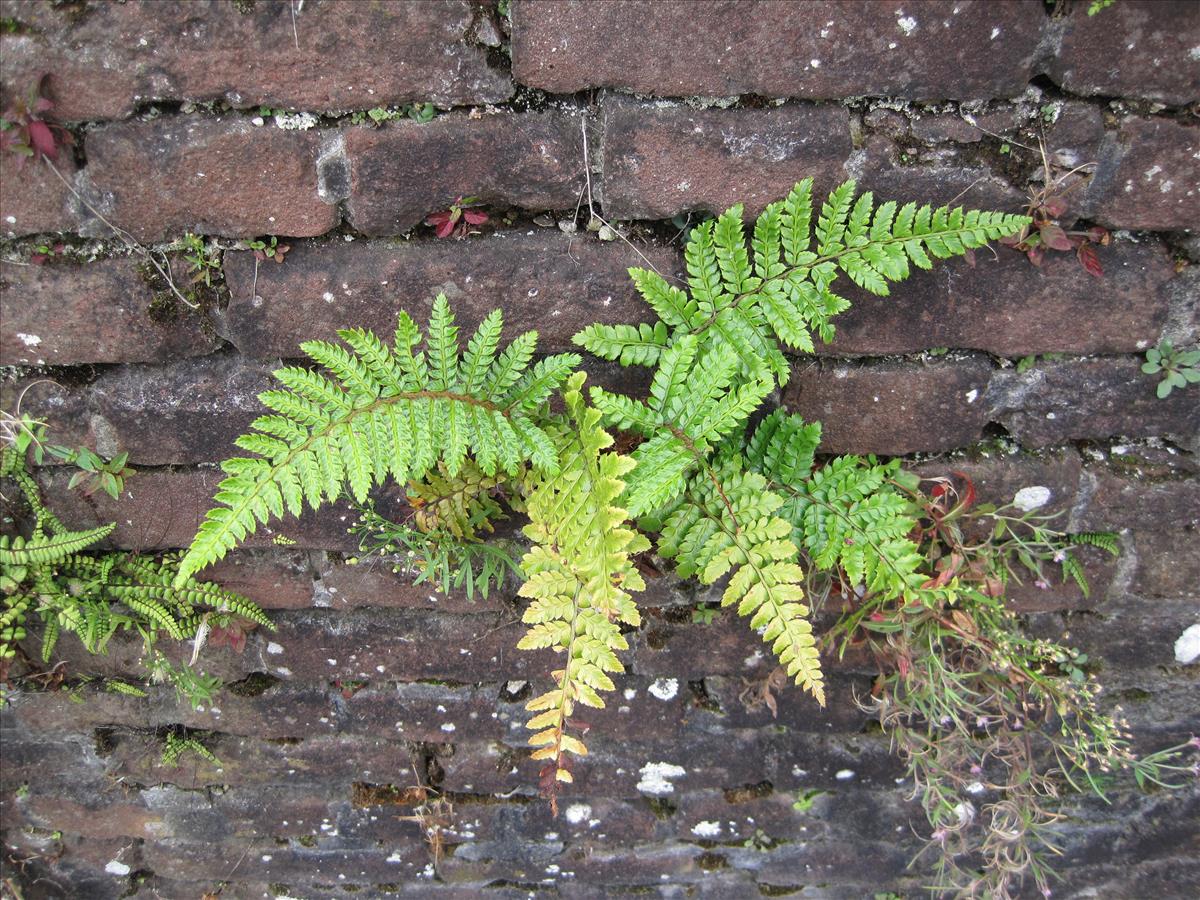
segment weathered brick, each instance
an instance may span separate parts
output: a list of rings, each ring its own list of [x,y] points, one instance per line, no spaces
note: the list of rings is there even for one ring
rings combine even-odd
[[[1047,149],[1056,163],[1070,169],[1096,160],[1105,134],[1103,108],[1094,104],[1074,101],[1064,101],[1052,126],[1047,131],[1045,139]],[[1077,198],[1067,197],[1068,202],[1077,206]]]
[[[266,550],[235,550],[224,559],[203,570],[202,579],[217,583],[252,600],[265,609],[287,609],[308,608],[314,605],[314,567],[308,552],[287,550],[270,549]]]
[[[1167,119],[1128,118],[1122,123],[1119,130],[1107,138],[1101,150],[1099,166],[1087,191],[1085,200],[1086,212],[1092,218],[1109,227],[1158,230],[1193,229],[1200,217],[1200,127]]]
[[[948,359],[925,365],[897,362],[862,364],[823,362],[794,366],[792,378],[784,390],[784,405],[808,420],[821,420],[823,427],[821,450],[828,453],[877,453],[899,455],[920,451],[938,451],[966,446],[978,440],[988,419],[985,395],[992,369],[983,359],[972,358]]]
[[[448,105],[502,102],[513,93],[510,78],[489,65],[477,31],[491,15],[462,0],[433,4],[309,4],[304,8],[278,0],[262,0],[239,9],[237,4],[208,0],[98,5],[80,15],[31,2],[6,2],[4,16],[33,28],[32,34],[4,35],[3,80],[16,86],[50,71],[61,117],[71,120],[123,117],[145,102],[223,100],[236,107],[272,106],[306,110],[361,109],[423,100]]]
[[[1130,0],[1110,6],[1098,15],[1088,15],[1088,4],[1071,7],[1066,18],[1061,44],[1048,65],[1049,75],[1065,89],[1075,94],[1145,98],[1173,105],[1186,105],[1200,97],[1200,60],[1192,51],[1200,42],[1200,10],[1188,0]]]
[[[368,235],[398,235],[421,223],[428,214],[447,208],[458,196],[477,196],[483,204],[535,210],[575,208],[584,185],[582,136],[579,119],[563,113],[491,114],[478,119],[463,115],[444,116],[424,125],[409,121],[380,128],[350,128],[345,134],[345,152],[350,168],[348,216],[353,227]]]
[[[986,168],[951,157],[941,162],[942,154],[938,153],[928,162],[915,161],[907,151],[902,151],[891,141],[878,135],[867,137],[861,152],[855,154],[845,167],[847,174],[857,179],[859,191],[872,190],[878,201],[894,200],[900,203],[915,202],[919,204],[949,205],[988,210],[1015,210],[1022,207],[1026,199],[1022,193]],[[831,190],[835,185],[830,183],[825,189]]]
[[[626,271],[629,266],[647,266],[642,256],[624,243],[603,243],[591,236],[568,237],[556,231],[540,230],[533,234],[503,232],[460,243],[453,241],[416,241],[409,243],[364,242],[298,245],[288,253],[286,265],[260,264],[256,267],[252,254],[232,252],[225,256],[225,273],[232,297],[218,324],[222,334],[247,355],[257,358],[298,357],[298,343],[310,339],[335,340],[337,328],[366,327],[389,339],[400,311],[406,310],[424,328],[434,295],[444,292],[452,302],[463,340],[493,307],[505,310],[507,338],[527,329],[537,329],[541,352],[577,350],[570,338],[594,320],[612,323],[645,320],[651,311],[639,297]],[[677,275],[681,264],[677,251],[648,246],[640,252],[664,274]]]
[[[1049,253],[1041,267],[1032,266],[1024,255],[999,246],[994,253],[977,253],[973,267],[963,260],[945,260],[932,272],[917,272],[907,281],[891,287],[891,296],[879,299],[846,283],[844,293],[854,302],[850,309],[836,318],[837,335],[828,352],[880,355],[946,347],[982,350],[1008,358],[1049,352],[1090,353],[1137,352],[1157,342],[1168,316],[1167,285],[1175,272],[1167,249],[1158,243],[1120,241],[1098,251],[1105,269],[1102,291],[1072,254]]]
[[[588,734],[589,755],[572,767],[576,780],[568,796],[621,798],[656,797],[673,801],[687,792],[714,789],[740,789],[768,782],[777,791],[844,787],[847,777],[837,778],[839,772],[850,771],[857,785],[893,785],[903,770],[897,758],[889,753],[886,737],[842,736],[754,729],[714,731],[694,727],[655,737],[644,735],[634,740],[612,741],[601,732]],[[462,790],[467,783],[484,792],[503,792],[535,785],[540,763],[523,756],[511,761],[493,745],[461,743],[450,757],[437,757],[445,773],[445,790]]]
[[[1154,682],[1161,679],[1162,672],[1176,666],[1174,644],[1184,630],[1197,623],[1195,594],[1177,600],[1156,599],[1153,603],[1138,604],[1136,608],[1116,607],[1102,614],[1088,613],[1060,617],[1056,614],[1044,614],[1030,617],[1030,628],[1034,633],[1082,650],[1108,670],[1115,670],[1125,682],[1142,669],[1140,677]],[[1180,715],[1188,716],[1188,711],[1181,710]]]
[[[685,106],[664,106],[611,96],[604,100],[601,197],[606,215],[619,219],[666,218],[688,211],[721,212],[736,203],[744,203],[747,215],[756,215],[770,202],[783,196],[803,177],[814,175],[818,189],[832,186],[843,179],[842,167],[851,151],[848,113],[843,107],[831,105],[791,105],[760,109],[698,110]]]
[[[1090,464],[1085,471],[1083,484],[1087,499],[1086,505],[1072,520],[1073,527],[1085,529],[1128,529],[1157,531],[1200,526],[1200,477],[1182,454],[1131,447],[1112,448],[1108,461]]]
[[[86,363],[159,362],[207,354],[217,348],[219,340],[204,328],[200,318],[183,310],[163,316],[152,311],[156,293],[142,276],[135,258],[112,258],[81,265],[55,264],[40,266],[0,265],[0,299],[6,311],[0,326],[0,357],[5,365],[24,364],[68,365]]]
[[[248,119],[226,118],[175,117],[105,126],[87,134],[86,191],[108,220],[144,242],[180,236],[183,231],[247,238],[268,234],[302,237],[323,234],[338,223],[338,209],[318,196],[317,160],[323,135],[315,131],[293,131],[253,126]],[[99,237],[109,237],[109,227],[98,221],[90,221],[84,228]]]
[[[0,233],[10,237],[46,232],[72,231],[77,224],[77,217],[72,207],[73,198],[68,187],[42,164],[5,152],[0,155],[0,181],[5,187],[0,193]],[[68,182],[74,182],[76,166],[72,153],[68,149],[59,153],[55,166]]]
[[[202,360],[181,360],[161,366],[127,365],[106,370],[87,387],[54,391],[51,384],[28,394],[30,412],[44,416],[57,440],[67,444],[88,443],[107,457],[126,450],[134,466],[217,461],[238,453],[232,442],[263,410],[256,395],[273,385],[267,366],[247,362],[234,354],[218,354]]]
[[[1194,528],[1172,527],[1154,532],[1141,532],[1134,535],[1137,566],[1131,586],[1132,590],[1145,596],[1189,599],[1195,603],[1200,603],[1200,536]]]
[[[127,481],[119,502],[100,491],[87,498],[79,489],[67,489],[70,472],[61,467],[39,471],[38,478],[45,491],[44,499],[70,527],[81,529],[115,521],[116,527],[105,544],[124,549],[148,551],[188,547],[208,509],[216,505],[211,500],[224,473],[214,468],[176,470],[162,469],[143,470]],[[298,521],[289,517],[263,526],[244,544],[250,547],[272,546],[273,536],[282,535],[295,542],[297,547],[357,551],[359,541],[345,530],[354,520],[354,513],[343,501],[315,512],[307,512]],[[220,570],[227,574],[235,559]],[[203,571],[198,577],[207,578]]]
[[[1143,374],[1137,359],[1102,358],[1044,362],[1021,375],[1012,370],[997,371],[986,399],[989,417],[1002,423],[1015,438],[1026,446],[1055,445],[1075,440],[1123,435],[1130,437],[1162,436],[1188,447],[1200,440],[1200,407],[1182,390],[1160,400],[1155,396],[1156,378]]]
[[[594,87],[611,87],[660,96],[753,94],[831,99],[854,95],[883,95],[919,99],[960,99],[1016,96],[1025,91],[1046,19],[1037,2],[994,4],[974,2],[915,2],[900,8],[868,2],[758,2],[750,15],[742,4],[727,2],[529,2],[518,0],[513,4],[513,68],[516,81],[553,92],[571,92]],[[664,52],[664,47],[687,48],[686,52]]]
[[[227,874],[221,880],[284,883],[297,881],[303,884],[382,883],[413,880],[429,863],[430,859],[422,837],[415,827],[408,843],[381,849],[306,848],[301,846],[279,846],[271,838],[243,841],[228,839],[224,843],[167,841],[146,842],[141,851],[147,869],[168,872],[177,878],[206,883],[215,880],[214,865]],[[233,871],[239,859],[243,860],[242,865]]]

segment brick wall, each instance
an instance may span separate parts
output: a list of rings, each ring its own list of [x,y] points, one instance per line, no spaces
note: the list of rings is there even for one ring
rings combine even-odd
[[[59,440],[128,454],[139,470],[119,504],[67,492],[62,472],[42,473],[50,498],[76,527],[115,520],[114,546],[139,551],[182,547],[195,532],[235,437],[258,412],[255,396],[300,341],[358,324],[386,331],[401,308],[422,319],[435,292],[447,292],[469,325],[499,305],[513,327],[538,327],[543,351],[562,350],[582,324],[646,317],[623,270],[647,257],[664,272],[681,267],[680,229],[671,219],[744,202],[752,214],[810,173],[824,191],[850,175],[880,195],[1019,211],[1036,164],[1037,135],[1065,166],[1095,162],[1093,176],[1071,196],[1072,216],[1114,231],[1096,280],[1068,254],[1049,254],[1040,268],[1003,246],[914,276],[885,300],[857,294],[833,344],[796,363],[783,402],[825,425],[825,451],[907,455],[925,473],[965,470],[995,502],[1040,485],[1070,527],[1121,529],[1122,558],[1097,570],[1090,600],[1069,588],[1017,592],[1033,629],[1069,638],[1099,661],[1109,703],[1122,703],[1147,749],[1199,732],[1195,666],[1176,663],[1173,642],[1200,618],[1200,403],[1196,387],[1157,401],[1140,356],[1161,339],[1196,342],[1200,211],[1200,8],[1191,2],[1123,0],[1092,18],[1085,3],[999,2],[593,2],[513,0],[507,17],[489,2],[47,2],[0,0],[4,105],[49,72],[58,112],[77,139],[53,173],[0,158],[0,276],[5,406],[31,380],[24,408],[49,420]],[[90,691],[83,706],[61,693],[17,696],[3,714],[2,808],[6,847],[26,862],[25,896],[190,897],[222,886],[220,896],[598,897],[625,890],[666,897],[864,897],[883,890],[920,894],[921,872],[906,872],[922,822],[898,763],[850,699],[871,677],[864,660],[829,661],[831,706],[823,712],[789,688],[776,718],[743,700],[746,687],[770,671],[756,637],[731,619],[694,625],[690,610],[708,594],[665,578],[652,584],[615,703],[595,717],[593,750],[557,820],[533,797],[536,773],[522,746],[521,702],[550,669],[546,657],[518,652],[513,598],[438,597],[387,574],[346,566],[348,509],[334,508],[280,528],[296,545],[279,550],[268,528],[212,573],[272,611],[279,633],[252,635],[244,652],[207,651],[210,670],[234,685],[214,708],[193,713],[160,688],[147,701]],[[1195,787],[1169,794],[1115,793],[1113,805],[1070,799],[1061,896],[1189,897],[1200,884]],[[276,234],[292,248],[281,266],[231,248],[198,311],[174,301],[112,228],[153,249],[190,231],[232,241]],[[455,823],[438,873],[400,792],[420,776],[454,801]],[[161,768],[153,730],[173,723],[204,730],[223,764]],[[460,195],[480,196],[493,221],[465,242],[437,240],[422,219]],[[434,120],[351,125],[352,112],[427,100],[440,108]],[[630,239],[601,242],[574,214],[590,185],[595,207]],[[125,642],[87,666],[116,674],[134,670],[137,647]],[[48,241],[69,245],[67,258],[28,266],[30,249]],[[638,385],[636,374],[588,363],[600,383]],[[797,791],[825,791],[806,811],[792,808]],[[86,662],[64,641],[69,664]]]

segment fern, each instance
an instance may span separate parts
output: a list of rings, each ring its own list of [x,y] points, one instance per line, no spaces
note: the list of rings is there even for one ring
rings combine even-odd
[[[457,475],[450,475],[444,463],[439,464],[438,469],[427,473],[423,480],[410,482],[408,489],[409,504],[415,508],[415,519],[419,529],[424,532],[443,531],[460,540],[475,540],[480,532],[492,532],[491,520],[502,515],[501,507],[491,492],[506,480],[503,474],[486,474],[475,461],[467,459]]]
[[[790,538],[793,526],[775,514],[785,501],[767,489],[767,482],[760,474],[739,472],[735,461],[728,461],[707,480],[696,480],[690,497],[665,518],[657,548],[664,557],[676,560],[679,576],[697,575],[701,582],[709,585],[736,568],[722,597],[722,606],[737,605],[739,615],[752,616],[751,627],[760,631],[795,682],[811,692],[821,706],[825,704],[824,687],[814,635],[803,603],[803,572],[797,561],[797,548]]]
[[[160,632],[179,642],[193,638],[211,619],[223,625],[238,617],[271,628],[275,628],[254,602],[216,585],[201,583],[190,577],[179,578],[175,561],[169,558],[157,560],[128,553],[94,551],[93,545],[113,532],[114,523],[83,531],[69,531],[45,506],[36,482],[28,474],[24,457],[11,447],[4,449],[0,472],[14,480],[35,520],[30,538],[0,536],[0,591],[3,595],[3,609],[0,613],[0,664],[16,657],[18,642],[28,637],[24,624],[30,614],[36,614],[44,624],[39,657],[48,664],[63,633],[73,633],[89,653],[104,654],[112,637],[121,629],[141,634],[148,660],[160,656],[154,646]],[[205,682],[185,667],[170,670],[177,687]]]
[[[816,207],[810,178],[764,210],[747,234],[740,205],[693,229],[685,250],[686,283],[675,285],[649,269],[630,269],[634,285],[657,318],[641,324],[590,324],[573,341],[601,358],[654,369],[648,398],[634,398],[593,386],[585,405],[578,357],[569,353],[533,362],[536,334],[526,332],[500,351],[501,316],[492,312],[459,352],[459,335],[445,297],[437,297],[425,337],[403,313],[391,346],[359,329],[338,332],[348,347],[313,341],[301,346],[325,373],[289,366],[275,373],[284,388],[259,395],[269,410],[236,444],[253,455],[224,462],[227,476],[179,571],[181,580],[220,557],[264,522],[345,496],[365,505],[363,547],[387,554],[409,550],[423,578],[448,585],[474,579],[477,539],[501,513],[500,501],[529,514],[525,535],[535,543],[520,561],[528,631],[518,646],[562,653],[553,688],[530,702],[532,738],[547,793],[571,779],[570,759],[588,751],[570,720],[578,704],[600,707],[626,643],[619,626],[640,623],[631,594],[644,586],[630,556],[651,546],[626,520],[635,517],[682,574],[709,584],[728,576],[723,602],[748,617],[798,683],[824,704],[824,682],[803,593],[802,552],[817,569],[834,570],[876,592],[927,591],[909,534],[915,520],[909,502],[890,482],[895,468],[848,456],[813,471],[821,427],[778,412],[745,437],[748,420],[791,373],[788,353],[812,353],[816,339],[833,340],[835,316],[850,305],[834,288],[841,275],[878,296],[916,269],[1022,229],[1025,217],[883,202],[846,181]],[[389,476],[406,485],[415,512],[409,524],[387,523],[371,511],[366,494]],[[629,455],[615,453],[601,423],[632,433]],[[553,413],[547,401],[560,388],[567,412]]]
[[[840,273],[876,295],[887,296],[889,283],[907,279],[913,266],[929,269],[933,260],[961,254],[1019,230],[1030,222],[1027,217],[998,213],[885,202],[876,208],[870,191],[855,198],[856,183],[850,179],[834,190],[822,205],[813,229],[812,179],[804,179],[783,200],[768,206],[755,223],[751,253],[747,252],[740,205],[693,229],[685,253],[690,293],[669,285],[661,276],[638,268],[630,272],[641,294],[659,316],[660,322],[643,326],[593,325],[576,335],[575,342],[594,354],[626,364],[656,366],[666,349],[686,334],[699,335],[702,351],[716,344],[727,346],[738,356],[744,374],[754,375],[764,370],[784,385],[789,378],[788,365],[779,344],[805,353],[813,350],[812,333],[829,343],[835,335],[831,319],[850,305],[831,288]]]
[[[304,368],[284,367],[274,374],[287,390],[265,391],[259,399],[275,413],[258,418],[236,444],[257,456],[233,458],[222,464],[227,475],[214,498],[223,505],[211,510],[179,566],[179,582],[225,554],[257,529],[259,523],[331,502],[346,494],[361,504],[371,487],[391,475],[398,481],[421,476],[440,463],[451,478],[459,473],[470,449],[481,472],[515,474],[527,460],[542,473],[553,474],[559,468],[554,445],[533,416],[580,360],[575,354],[556,355],[530,365],[536,341],[534,331],[522,335],[497,357],[502,315],[496,310],[483,322],[460,360],[456,326],[445,297],[440,294],[434,303],[424,350],[413,351],[423,337],[406,313],[401,313],[393,347],[386,347],[374,334],[357,328],[338,332],[350,349],[316,340],[301,345],[304,352],[328,371],[330,378]]]
[[[530,522],[524,532],[535,544],[520,563],[526,580],[519,593],[532,600],[522,619],[530,628],[517,646],[521,649],[551,648],[565,657],[561,668],[552,673],[557,686],[528,702],[527,709],[535,713],[526,726],[533,731],[534,758],[548,761],[542,776],[553,798],[553,784],[573,781],[565,754],[586,755],[584,741],[568,732],[568,723],[576,704],[599,708],[605,705],[598,692],[614,689],[609,674],[624,671],[615,653],[628,648],[618,624],[640,625],[640,616],[630,593],[644,589],[644,582],[629,557],[650,547],[648,539],[624,525],[628,513],[613,503],[626,487],[622,479],[636,464],[631,458],[603,450],[612,445],[612,437],[600,427],[600,411],[586,407],[580,390],[585,377],[581,372],[570,377],[563,395],[568,415],[554,425],[554,439],[561,465],[561,471],[536,478],[526,501]]]
[[[766,377],[740,380],[738,356],[725,345],[716,345],[701,355],[698,338],[685,334],[664,352],[650,389],[651,397],[644,403],[594,387],[591,391],[592,402],[615,426],[637,431],[650,438],[632,454],[637,466],[630,479],[625,498],[630,514],[637,517],[670,503],[684,491],[689,477],[722,438],[742,425],[774,386]]]

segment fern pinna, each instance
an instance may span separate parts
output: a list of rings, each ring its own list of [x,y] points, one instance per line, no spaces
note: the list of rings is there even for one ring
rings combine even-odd
[[[631,594],[643,584],[629,557],[650,547],[649,533],[660,555],[707,584],[729,575],[723,601],[748,617],[798,683],[824,704],[824,684],[804,596],[802,557],[881,590],[922,590],[907,532],[914,522],[909,507],[874,461],[849,458],[812,470],[819,428],[776,412],[744,440],[748,419],[790,375],[789,353],[813,353],[814,339],[833,340],[833,318],[850,304],[833,289],[840,275],[880,297],[912,271],[1020,230],[1029,220],[1021,216],[884,202],[844,182],[814,211],[811,178],[762,212],[747,239],[740,205],[692,230],[685,252],[688,281],[678,286],[646,268],[629,272],[658,321],[633,325],[590,325],[574,342],[601,358],[655,369],[646,400],[593,387],[584,401],[578,355],[562,354],[533,363],[536,333],[521,334],[500,354],[501,313],[490,314],[461,353],[449,305],[438,296],[425,338],[404,312],[391,347],[359,328],[338,332],[348,348],[314,340],[301,347],[327,374],[290,366],[276,372],[285,389],[259,395],[270,410],[237,445],[255,455],[228,460],[216,501],[180,566],[181,579],[212,563],[264,522],[348,495],[361,504],[372,486],[390,475],[409,484],[418,529],[435,539],[474,540],[500,510],[497,492],[531,519],[524,533],[534,544],[520,562],[529,631],[519,646],[555,649],[564,655],[552,689],[531,701],[533,741],[547,788],[572,779],[567,755],[587,752],[568,721],[576,704],[600,706],[626,643],[619,626],[640,622]],[[627,456],[613,452],[602,423],[629,432],[636,446]],[[551,395],[560,390],[567,413],[552,412]]]

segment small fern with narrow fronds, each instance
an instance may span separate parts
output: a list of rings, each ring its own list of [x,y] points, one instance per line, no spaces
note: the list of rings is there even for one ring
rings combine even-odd
[[[587,755],[584,741],[568,732],[568,722],[577,704],[597,708],[605,706],[599,692],[614,690],[610,674],[625,671],[615,652],[628,649],[619,625],[639,626],[641,618],[631,594],[644,588],[644,582],[630,556],[650,548],[647,538],[625,525],[629,513],[614,504],[627,485],[622,479],[636,464],[632,458],[604,450],[612,445],[612,437],[600,427],[601,412],[586,406],[581,391],[585,375],[578,372],[568,380],[563,395],[568,414],[552,425],[561,468],[534,480],[526,502],[530,522],[524,532],[535,544],[520,562],[526,580],[519,593],[531,600],[522,620],[531,627],[518,644],[519,649],[551,649],[563,655],[562,668],[552,672],[556,687],[529,701],[526,709],[537,714],[528,721],[534,758],[547,761],[542,782],[553,799],[555,783],[573,781],[566,754]]]
[[[560,354],[532,363],[537,332],[525,332],[498,354],[502,320],[499,310],[488,315],[460,354],[457,329],[446,298],[440,294],[434,303],[427,333],[424,337],[407,313],[400,313],[394,344],[390,347],[362,328],[338,331],[348,348],[321,341],[304,342],[300,348],[327,371],[329,377],[305,368],[283,367],[274,373],[287,390],[267,390],[258,397],[274,413],[258,418],[236,444],[256,456],[231,458],[222,464],[227,474],[214,498],[222,505],[210,511],[180,565],[180,580],[217,560],[268,520],[317,508],[347,494],[361,504],[372,487],[390,476],[402,483],[442,464],[448,476],[457,476],[470,450],[481,472],[515,474],[525,462],[550,475],[559,468],[551,438],[533,417],[579,362],[577,354]]]
[[[93,546],[113,532],[115,522],[83,531],[69,531],[44,504],[39,487],[27,471],[25,457],[12,446],[1,451],[0,472],[15,483],[35,521],[29,538],[0,536],[0,594],[4,595],[0,618],[0,666],[10,665],[17,655],[18,644],[28,636],[24,623],[33,615],[41,620],[43,628],[38,654],[43,663],[49,663],[63,633],[73,633],[90,654],[106,654],[111,638],[121,630],[142,636],[146,659],[153,661],[161,655],[155,645],[160,633],[176,641],[193,640],[214,624],[227,625],[240,618],[274,629],[258,605],[232,591],[187,577],[180,580],[173,558],[153,559],[131,553],[98,551]],[[209,684],[185,666],[171,670],[177,688]],[[188,695],[195,705],[208,697],[193,692]]]

